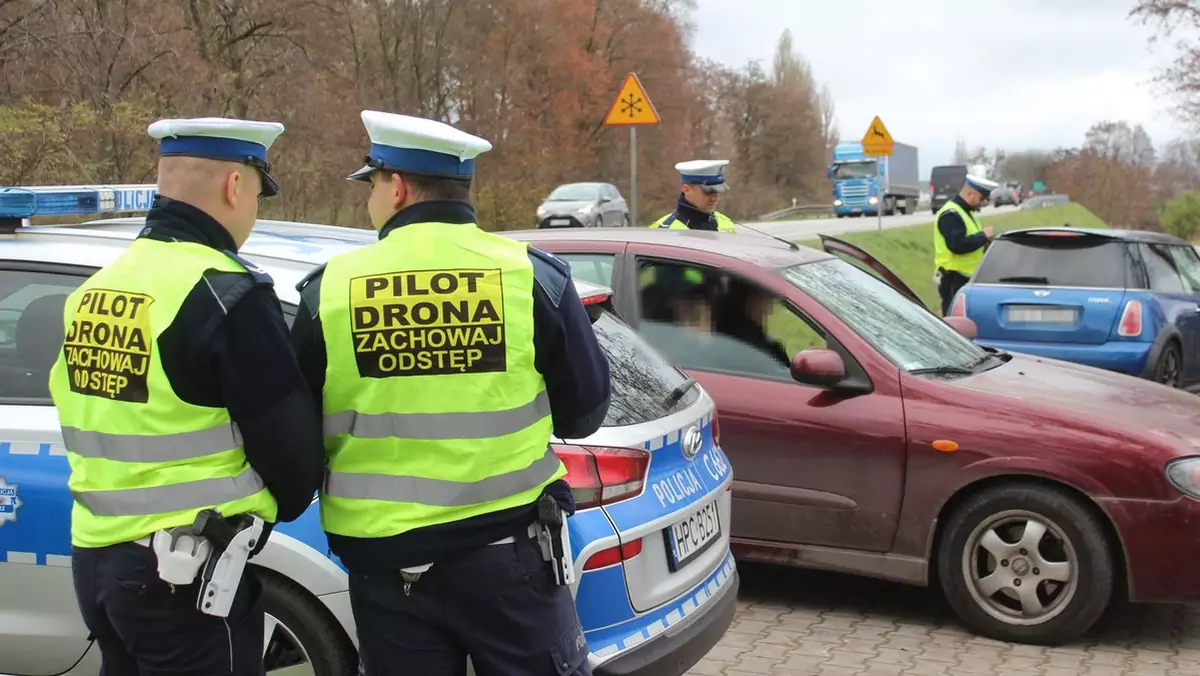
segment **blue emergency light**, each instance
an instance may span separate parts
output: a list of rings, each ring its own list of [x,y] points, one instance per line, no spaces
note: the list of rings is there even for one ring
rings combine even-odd
[[[148,211],[153,203],[157,188],[155,184],[90,186],[86,185],[0,188],[0,221],[11,220],[18,221],[34,217],[122,213]]]

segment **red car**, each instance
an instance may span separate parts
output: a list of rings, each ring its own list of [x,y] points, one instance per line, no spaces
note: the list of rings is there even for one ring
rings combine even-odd
[[[825,247],[857,262],[764,236],[671,230],[602,229],[506,232],[570,261],[575,276],[613,287],[615,307],[622,317],[705,388],[717,403],[722,442],[734,468],[732,535],[739,559],[838,571],[921,585],[938,585],[963,621],[977,633],[1003,640],[1045,644],[1068,642],[1088,630],[1118,595],[1139,602],[1200,601],[1200,540],[1189,528],[1200,515],[1200,404],[1194,396],[1146,381],[1068,363],[984,349],[973,343],[970,320],[940,319],[894,276],[858,248],[824,237]],[[688,489],[683,477],[663,495]]]

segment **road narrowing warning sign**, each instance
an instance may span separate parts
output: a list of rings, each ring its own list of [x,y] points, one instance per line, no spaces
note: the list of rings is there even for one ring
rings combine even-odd
[[[378,378],[465,373],[502,372],[506,370],[506,341],[501,269],[451,269],[417,271],[363,276],[352,279],[350,289],[351,330],[359,376]]]
[[[76,310],[64,341],[64,354],[71,390],[76,393],[134,403],[146,403],[149,396],[147,378],[152,352],[153,338],[150,319],[150,307],[155,299],[144,294],[102,289],[94,289],[84,293]]]

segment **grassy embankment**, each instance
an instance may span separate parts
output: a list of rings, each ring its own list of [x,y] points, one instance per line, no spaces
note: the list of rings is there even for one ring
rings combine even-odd
[[[933,239],[931,223],[883,230],[844,234],[837,237],[863,249],[879,260],[896,274],[917,293],[928,306],[937,309],[940,305],[936,287],[933,282]],[[984,212],[980,219],[981,225],[993,227],[997,232],[1042,226],[1060,226],[1066,223],[1076,227],[1107,227],[1101,220],[1080,204],[1071,203],[1066,205],[1025,211],[1019,211],[989,216]],[[820,241],[815,239],[797,241],[802,245],[820,249]]]

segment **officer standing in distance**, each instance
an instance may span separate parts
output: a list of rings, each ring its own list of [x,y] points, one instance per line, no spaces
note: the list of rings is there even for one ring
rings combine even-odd
[[[975,213],[985,204],[992,191],[998,187],[998,183],[978,175],[968,175],[964,184],[958,195],[947,202],[936,214],[934,233],[935,263],[935,276],[941,301],[942,315],[946,315],[954,297],[974,273],[983,256],[984,249],[993,236],[993,228],[981,227],[975,217]]]
[[[371,143],[366,166],[347,178],[370,183],[368,210],[380,241],[333,258],[298,285],[303,299],[292,331],[298,357],[325,414],[327,477],[321,495],[322,522],[332,549],[350,570],[349,586],[363,668],[367,675],[464,675],[467,655],[480,675],[588,676],[587,647],[568,584],[573,577],[564,519],[575,510],[563,465],[548,446],[551,435],[578,439],[596,432],[608,411],[610,371],[564,261],[517,241],[481,230],[469,199],[476,157],[491,148],[491,143],[435,121],[374,111],[361,112]]]
[[[149,136],[161,140],[157,195],[142,232],[117,260],[95,273],[64,301],[65,344],[50,374],[50,390],[60,418],[71,470],[73,566],[74,583],[84,622],[100,646],[103,673],[109,676],[147,674],[262,674],[264,626],[260,583],[248,567],[237,577],[214,568],[223,550],[241,562],[264,547],[272,523],[296,520],[311,502],[320,481],[323,456],[319,415],[291,349],[284,319],[270,277],[234,253],[249,236],[257,218],[259,197],[278,194],[278,186],[270,174],[266,151],[283,130],[282,124],[217,118],[159,120],[148,127]],[[207,594],[210,579],[237,591]]]
[[[681,192],[675,210],[652,223],[650,227],[735,232],[734,222],[716,209],[721,195],[729,190],[724,175],[728,160],[695,160],[676,164],[675,168],[681,174]]]

